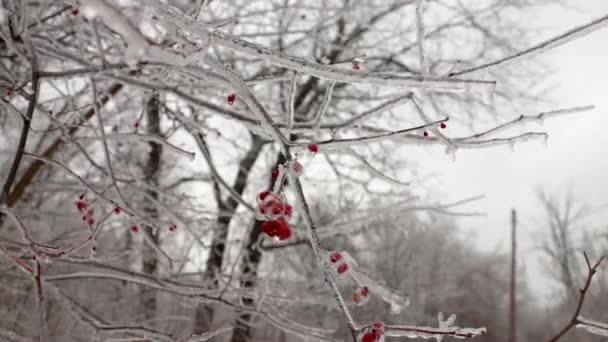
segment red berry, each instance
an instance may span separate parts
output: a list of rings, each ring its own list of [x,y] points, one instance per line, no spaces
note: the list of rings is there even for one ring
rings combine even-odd
[[[267,221],[263,223],[262,222],[261,228],[260,226],[261,231],[269,235],[270,235],[274,228],[274,221]]]
[[[262,232],[263,232],[272,237],[276,236],[278,235],[281,228],[280,225],[279,221],[275,220],[264,222],[261,227]]]
[[[440,128],[443,129],[445,129],[447,126],[445,122],[441,122],[440,124]]]
[[[137,233],[139,229],[136,225],[132,225],[130,228],[133,233]]]
[[[361,295],[365,297],[369,295],[370,293],[370,291],[368,287],[367,286],[363,286],[365,287],[361,288]]]
[[[348,269],[348,265],[346,263],[342,263],[344,264],[339,265],[337,269],[337,271],[340,275],[341,274],[347,271]]]
[[[278,177],[279,173],[280,172],[276,169],[273,169],[271,173],[271,175],[272,179],[276,179]]]
[[[429,133],[425,130],[423,133],[424,138],[425,137],[428,137],[429,135]]]
[[[87,204],[85,202],[79,201],[77,203],[76,201],[76,206],[80,212],[82,212],[87,208]]]
[[[361,342],[377,342],[377,339],[374,333],[370,331],[368,332],[366,332],[362,337],[362,338]]]
[[[265,200],[265,202],[261,203],[260,208],[264,209],[263,212],[271,211],[274,215],[277,215],[281,213],[283,209],[281,202],[276,198],[274,197],[270,197]]]
[[[384,324],[381,322],[377,322],[373,324],[372,331],[371,331],[374,335],[378,341],[384,334]]]
[[[358,71],[360,70],[360,66],[358,62],[354,62],[352,63],[353,65],[353,70]]]
[[[291,234],[291,229],[286,221],[282,218],[281,218],[277,220],[278,224],[278,228],[277,235],[280,240],[286,240],[290,238]]]
[[[82,216],[82,220],[85,221],[87,220],[87,216]]]
[[[292,164],[292,171],[298,176],[300,176],[303,172],[303,165],[296,161]]]
[[[331,263],[335,263],[341,259],[342,257],[341,253],[339,252],[334,252],[330,254],[329,259]]]
[[[282,213],[282,211],[283,211],[281,206],[274,206],[273,209],[273,215],[278,215]]]
[[[264,199],[271,193],[267,191],[263,191],[258,194],[258,198],[262,201],[264,201]]]
[[[82,200],[80,201],[84,200],[85,194],[83,193],[81,194],[80,194],[78,198],[80,199],[78,200]]]
[[[87,225],[92,225],[96,222],[95,221],[93,218],[89,218],[91,219],[88,219],[87,223],[89,224]]]
[[[373,329],[375,329],[380,331],[384,331],[384,323],[380,322],[376,322],[375,324],[374,322]]]
[[[234,94],[229,94],[227,98],[227,102],[229,105],[233,105],[235,101],[236,97],[236,95]]]
[[[121,212],[121,208],[119,207],[115,207],[113,211],[115,212],[113,213],[119,214]]]
[[[319,148],[317,144],[315,143],[310,143],[309,145],[308,143],[308,148],[309,152],[313,153],[317,153],[319,150]]]
[[[293,212],[293,207],[291,205],[287,204],[285,204],[284,207],[284,214],[289,217],[291,217]]]
[[[79,14],[79,8],[73,8],[71,12],[73,14],[71,15],[78,16]]]
[[[92,246],[91,248],[91,252],[94,253],[96,253],[97,249],[97,247],[96,246]]]
[[[169,227],[169,231],[174,232],[177,230],[177,226],[174,224],[173,224]]]
[[[136,128],[140,127],[139,126],[139,121],[135,121],[134,126]]]

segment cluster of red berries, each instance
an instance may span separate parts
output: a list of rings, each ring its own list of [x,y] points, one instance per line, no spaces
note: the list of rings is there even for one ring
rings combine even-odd
[[[262,218],[266,218],[273,219],[282,217],[286,216],[291,217],[293,213],[293,208],[290,204],[286,203],[285,197],[272,192],[265,191],[258,193],[258,212]]]
[[[342,259],[344,259],[341,253],[336,251],[329,254],[329,260],[331,264],[335,267],[337,273],[339,274],[343,274],[348,271],[349,267],[347,263]]]
[[[281,217],[277,219],[264,222],[261,226],[261,231],[265,233],[269,236],[278,238],[280,240],[288,240],[291,236],[291,229],[285,219]]]
[[[353,302],[357,305],[362,305],[366,304],[369,300],[371,296],[369,295],[371,294],[370,290],[367,286],[363,286],[358,288],[354,291],[352,296],[353,300]]]
[[[279,171],[277,169],[273,169],[271,173],[271,175],[272,179],[276,179],[279,175]]]
[[[447,126],[445,122],[441,122],[439,126],[441,129],[445,129]],[[428,137],[429,135],[428,131],[424,130],[423,132],[423,136],[425,137]]]
[[[381,322],[377,322],[372,325],[371,329],[370,329],[362,335],[361,342],[379,342],[383,339],[384,333],[384,324]]]
[[[276,237],[280,240],[288,240],[291,236],[291,229],[286,219],[290,218],[293,213],[293,207],[287,203],[284,195],[266,191],[263,191],[257,195],[258,206],[257,215],[258,219],[263,219],[268,220],[261,225],[261,231],[272,237]]]
[[[171,232],[175,232],[177,229],[177,225],[175,224],[171,224],[169,227],[169,231]]]
[[[86,213],[82,216],[82,220],[91,226],[95,223],[95,214],[94,209],[90,208],[87,212],[88,205],[86,201],[85,200],[85,195],[84,193],[79,195],[78,200],[75,204],[78,211],[84,213],[86,210]]]

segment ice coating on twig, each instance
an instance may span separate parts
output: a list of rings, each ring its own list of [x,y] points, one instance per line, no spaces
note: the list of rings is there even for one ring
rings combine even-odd
[[[365,288],[370,292],[371,297],[377,296],[390,305],[392,314],[398,314],[405,307],[409,305],[409,298],[386,285],[384,281],[378,279],[368,274],[359,267],[354,259],[348,252],[342,251],[332,251],[326,253],[326,259],[331,267],[332,266],[338,275],[350,277],[356,284],[359,290]]]
[[[583,329],[593,334],[600,336],[604,336],[608,337],[608,324],[600,322],[594,321],[590,319],[583,318],[581,315],[577,319],[578,323],[576,325],[577,328]]]
[[[405,337],[414,339],[418,338],[427,339],[434,339],[439,342],[446,336],[452,337],[458,339],[465,339],[480,336],[486,333],[486,328],[461,328],[456,326],[452,326],[456,319],[456,315],[452,314],[446,320],[441,312],[438,315],[439,328],[421,326],[405,325],[386,325],[385,330],[385,335],[393,337]]]
[[[181,66],[189,64],[201,58],[201,54],[206,54],[206,48],[201,48],[196,52],[186,57],[163,48],[159,45],[152,42],[146,37],[142,33],[138,27],[115,6],[107,0],[81,0],[81,10],[84,16],[90,19],[99,18],[106,26],[120,35],[127,45],[126,58],[131,59],[139,60],[144,58],[163,62],[171,65],[175,64]],[[147,23],[148,26],[152,25]]]

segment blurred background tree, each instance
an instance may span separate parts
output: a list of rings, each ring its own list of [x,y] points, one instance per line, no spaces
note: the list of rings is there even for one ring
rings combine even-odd
[[[0,222],[0,313],[0,336],[9,340],[34,339],[45,341],[123,340],[136,341],[278,341],[347,339],[350,333],[319,270],[318,260],[309,245],[310,227],[293,178],[276,180],[272,170],[292,168],[295,158],[305,170],[301,178],[323,251],[347,251],[378,288],[408,295],[411,305],[396,315],[372,288],[372,300],[364,306],[353,305],[353,283],[338,277],[337,284],[356,322],[437,326],[437,312],[456,313],[458,327],[488,327],[481,341],[502,341],[508,334],[508,255],[481,253],[460,231],[451,218],[470,214],[436,198],[425,184],[427,175],[417,173],[417,161],[407,157],[411,146],[445,144],[447,152],[546,137],[542,132],[521,133],[517,128],[525,121],[513,112],[518,104],[539,102],[545,93],[536,85],[549,69],[538,61],[452,76],[472,67],[513,54],[537,41],[537,30],[518,15],[548,1],[391,1],[351,0],[304,2],[286,1],[131,1],[3,1],[0,72],[2,84],[0,178],[4,181]],[[545,247],[567,293],[552,304],[558,314],[545,314],[520,276],[518,341],[548,339],[570,312],[585,271],[579,259],[581,248],[596,256],[605,253],[590,234],[583,248],[570,247],[568,237],[576,213],[554,206],[545,198],[551,237]],[[289,240],[276,241],[262,232],[258,192],[278,188],[294,206]],[[592,297],[605,298],[606,277],[594,283]],[[607,320],[599,305],[589,305],[589,317]],[[515,134],[495,136],[506,128],[515,128]],[[277,130],[287,141],[277,141]],[[292,153],[284,153],[288,142]]]

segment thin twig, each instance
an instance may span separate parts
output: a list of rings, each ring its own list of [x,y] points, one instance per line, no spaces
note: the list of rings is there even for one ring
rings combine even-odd
[[[15,156],[8,175],[3,186],[0,196],[0,205],[7,203],[10,190],[15,180],[17,173],[26,145],[30,129],[31,123],[38,99],[40,86],[39,82],[38,65],[36,52],[29,38],[25,38],[26,41],[31,54],[31,69],[32,79],[31,81],[33,93],[30,97],[27,110],[25,115],[23,118],[23,124],[19,141],[15,154]]]
[[[527,49],[518,52],[509,56],[484,64],[471,68],[455,72],[449,73],[449,76],[458,76],[474,72],[479,70],[491,68],[520,58],[531,54],[543,52],[554,48],[586,35],[608,24],[608,15],[594,20],[586,24],[569,30],[557,36],[542,42]]]
[[[591,283],[593,277],[596,273],[599,266],[603,260],[604,256],[600,257],[598,261],[592,266],[586,253],[587,252],[583,252],[584,257],[588,268],[588,272],[586,280],[583,288],[579,290],[580,294],[578,303],[573,315],[571,319],[567,325],[552,338],[547,342],[553,342],[557,341],[565,335],[569,330],[575,326],[580,323],[579,316]]]

